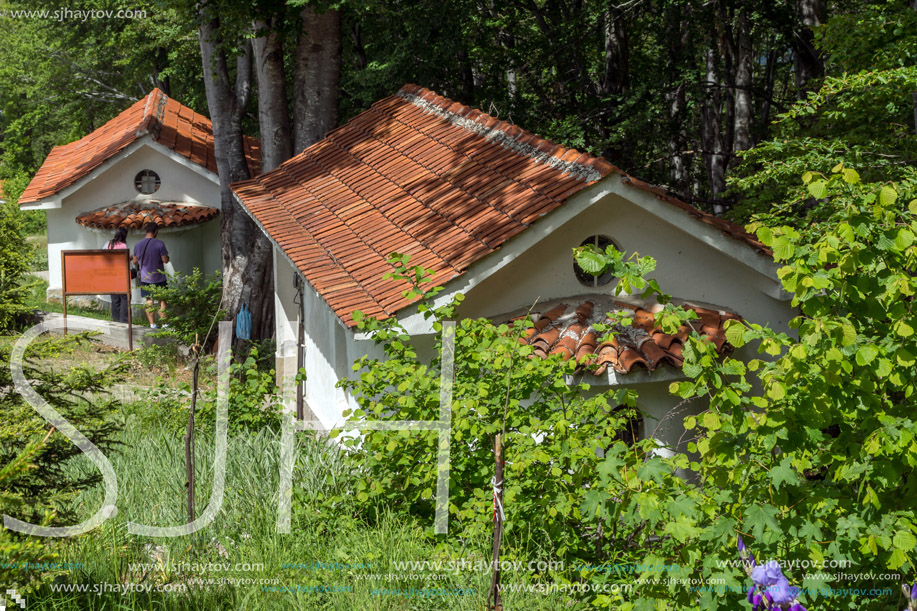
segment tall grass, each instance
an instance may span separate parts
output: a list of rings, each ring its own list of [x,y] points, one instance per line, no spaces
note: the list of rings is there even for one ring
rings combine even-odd
[[[490,556],[489,541],[460,541],[453,535],[434,544],[424,533],[425,525],[397,513],[383,513],[370,522],[359,517],[353,497],[333,507],[319,497],[350,489],[351,474],[337,447],[324,440],[300,438],[294,480],[294,510],[291,534],[279,534],[276,529],[279,476],[279,434],[269,431],[230,437],[227,462],[226,498],[214,521],[196,534],[174,538],[150,538],[127,533],[127,521],[158,526],[176,525],[186,522],[182,438],[172,427],[152,424],[141,404],[124,410],[123,451],[110,457],[119,482],[118,513],[95,531],[62,542],[60,562],[81,563],[83,568],[60,573],[30,600],[28,608],[58,611],[227,609],[264,610],[316,609],[325,610],[479,610],[484,608],[490,577],[489,572],[418,573],[401,581],[394,562],[472,558],[486,562]],[[550,610],[576,607],[575,595],[531,593],[503,594],[506,609]],[[204,433],[197,440],[197,507],[200,514],[209,500],[212,469],[213,441]],[[74,503],[81,516],[92,515],[103,498],[101,487],[84,492]],[[150,585],[155,591],[144,593],[93,592],[96,587],[111,589],[128,584]],[[431,597],[431,589],[461,588],[470,594]],[[55,592],[53,588],[68,584],[85,585],[90,592]],[[334,569],[286,568],[287,563],[336,565]],[[277,580],[273,583],[228,584],[229,579]],[[207,563],[230,564],[229,571],[200,568]],[[413,587],[415,596],[378,592],[386,588],[404,591]],[[179,563],[198,563],[197,567],[175,570]],[[76,470],[92,468],[86,461],[69,467]],[[503,581],[529,578],[524,574],[510,574]],[[134,563],[151,563],[156,568],[140,570]],[[213,579],[214,583],[195,585],[193,579]],[[186,591],[155,592],[156,586]],[[300,591],[277,592],[277,585]],[[342,591],[319,591],[320,587],[346,589]],[[236,563],[256,565],[251,571]]]

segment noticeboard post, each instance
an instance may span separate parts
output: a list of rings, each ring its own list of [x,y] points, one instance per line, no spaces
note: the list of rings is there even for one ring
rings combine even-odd
[[[125,294],[128,304],[128,340],[129,350],[133,351],[132,331],[130,257],[130,251],[126,249],[98,249],[94,250],[62,250],[62,293],[64,328],[66,334],[67,296],[76,295]]]

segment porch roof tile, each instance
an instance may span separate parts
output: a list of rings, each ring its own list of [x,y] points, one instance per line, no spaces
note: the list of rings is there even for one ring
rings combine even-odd
[[[156,200],[130,201],[82,214],[76,217],[76,222],[82,226],[100,229],[116,229],[123,226],[131,230],[142,230],[146,223],[155,222],[162,228],[173,228],[202,223],[217,217],[220,211],[216,208],[187,203],[171,202],[164,202]]]

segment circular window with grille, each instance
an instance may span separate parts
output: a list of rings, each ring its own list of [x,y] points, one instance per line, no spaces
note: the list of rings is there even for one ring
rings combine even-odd
[[[609,271],[598,276],[594,276],[580,268],[578,264],[574,261],[573,265],[575,276],[581,284],[591,287],[597,287],[609,284],[614,277]],[[616,243],[608,237],[603,235],[593,235],[582,242],[579,246],[584,246],[591,245],[604,252],[609,245],[613,245],[616,248],[620,249]]]
[[[161,184],[160,177],[153,170],[143,170],[137,174],[134,181],[136,190],[142,194],[151,194],[159,190]]]

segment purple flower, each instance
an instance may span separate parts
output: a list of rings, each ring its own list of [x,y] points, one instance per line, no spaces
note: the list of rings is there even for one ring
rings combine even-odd
[[[751,603],[753,602],[755,587],[751,587],[748,592],[747,597],[748,602]]]
[[[756,594],[751,601],[753,606],[752,607],[753,611],[756,611],[762,603],[763,599],[762,595],[758,594]]]
[[[789,611],[808,611],[806,610],[807,609],[797,602],[792,605],[788,610]]]
[[[745,551],[746,547],[742,538],[741,535],[738,535],[738,551],[740,552]]]
[[[773,603],[780,605],[788,604],[793,601],[798,593],[798,589],[791,587],[786,577],[781,574],[779,579],[775,583],[769,587],[767,591]]]
[[[778,562],[772,560],[764,564],[756,566],[753,570],[751,576],[756,585],[766,587],[776,583],[781,579],[785,580]]]
[[[915,582],[912,588],[911,593],[910,595],[913,600],[917,600],[917,582]]]

